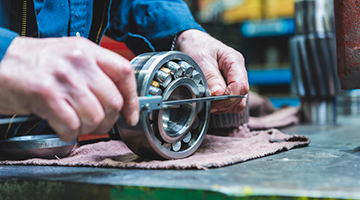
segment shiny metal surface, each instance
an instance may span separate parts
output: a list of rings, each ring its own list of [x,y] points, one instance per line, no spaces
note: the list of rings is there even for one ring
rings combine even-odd
[[[10,159],[17,159],[40,158],[49,158],[53,159],[57,157],[60,158],[67,156],[77,143],[77,140],[69,142],[65,142],[61,140],[55,135],[31,135],[27,136],[23,136],[15,137],[3,140],[0,140],[0,155]]]
[[[184,69],[184,73],[187,77],[191,77],[194,69],[194,67],[189,64],[188,63],[184,61],[180,61],[178,64]]]
[[[120,118],[116,124],[119,134],[128,147],[135,153],[143,157],[157,159],[172,159],[183,158],[188,156],[195,152],[202,142],[207,131],[210,112],[210,101],[202,103],[191,103],[180,105],[180,108],[169,108],[151,111],[141,111],[139,123],[133,127],[129,126]],[[202,96],[199,93],[197,83],[185,73],[178,77],[171,73],[171,81],[165,85],[161,83],[160,86],[163,92],[163,101],[173,99],[182,99],[199,97],[208,97],[210,94],[205,78],[199,66],[188,56],[182,52],[170,51],[172,52],[151,53],[143,54],[134,58],[131,62],[134,67],[138,87],[137,89],[139,97],[149,95],[149,89],[152,81],[155,79],[161,82],[156,76],[160,68],[165,66],[170,61],[177,63],[183,61],[191,65],[198,74],[197,79],[206,89]],[[198,118],[197,128],[193,128],[193,123]],[[189,142],[184,142],[188,139],[190,129],[191,131]],[[203,108],[200,110],[201,104]]]
[[[290,49],[292,72],[293,76],[292,83],[292,93],[300,96],[302,103],[304,114],[304,121],[311,122],[325,123],[324,120],[331,123],[336,121],[336,109],[323,109],[324,105],[328,105],[324,107],[332,107],[336,106],[336,99],[334,98],[340,91],[340,83],[337,77],[335,44],[333,4],[333,0],[304,0],[295,2],[295,11],[296,35],[290,39]],[[325,117],[318,116],[332,115]]]
[[[248,102],[251,97],[250,98],[248,94],[247,103],[247,104],[244,110],[238,113],[229,113],[215,114],[211,114],[210,118],[209,129],[209,130],[213,131],[217,129],[230,128],[236,128],[242,125],[243,125],[249,121],[249,106]]]

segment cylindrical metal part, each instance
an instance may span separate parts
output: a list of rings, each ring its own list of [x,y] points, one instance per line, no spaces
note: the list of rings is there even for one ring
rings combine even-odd
[[[169,68],[163,67],[159,69],[162,71],[163,71],[168,74],[172,74],[170,73],[172,72]]]
[[[247,95],[247,104],[244,110],[238,113],[231,113],[215,114],[211,114],[210,119],[209,128],[209,132],[215,129],[232,128],[236,128],[248,122],[249,120],[249,95]]]
[[[198,71],[194,70],[192,74],[192,75],[191,79],[192,78],[196,84],[198,84],[203,81],[201,75]]]
[[[159,88],[160,87],[160,83],[156,81],[153,80],[151,83],[151,86]]]
[[[340,83],[337,78],[336,61],[336,55],[334,27],[334,13],[333,15],[334,5],[332,0],[305,0],[295,2],[296,35],[290,39],[290,49],[292,73],[293,75],[291,87],[292,91],[295,95],[299,95],[302,100],[302,106],[304,111],[305,121],[322,123],[336,121],[336,109],[323,109],[328,107],[331,108],[331,104],[336,105],[336,102],[331,103],[328,99],[335,99],[336,95],[340,92]],[[324,113],[331,116],[324,116]]]
[[[317,124],[321,124],[336,123],[336,116],[337,112],[336,107],[336,99],[337,98],[334,97],[330,98],[321,98],[309,99],[305,98],[301,99],[302,107],[302,113],[303,121]]]
[[[170,61],[166,63],[166,67],[170,69],[172,72],[175,78],[179,77],[183,74],[184,70],[181,66],[173,61]]]
[[[172,144],[172,149],[176,152],[178,152],[181,148],[181,141],[177,141],[176,143]]]
[[[155,75],[155,79],[162,84],[163,87],[167,87],[167,86],[172,80],[172,79],[171,75],[163,71],[159,70],[158,70]]]
[[[343,90],[341,94],[337,96],[337,112],[338,114],[347,115],[360,115],[360,90],[356,89],[358,90]]]
[[[160,88],[152,86],[150,86],[149,89],[149,93],[153,95],[162,95],[162,91],[163,92]]]
[[[191,77],[194,69],[194,67],[189,64],[188,63],[184,61],[180,61],[179,64],[184,70],[184,74],[188,77]]]
[[[187,143],[190,142],[191,138],[192,137],[191,132],[187,132],[189,133],[183,138],[183,142]]]
[[[202,84],[198,84],[197,86],[199,93],[198,97],[199,95],[199,97],[203,96],[206,90],[206,89]]]

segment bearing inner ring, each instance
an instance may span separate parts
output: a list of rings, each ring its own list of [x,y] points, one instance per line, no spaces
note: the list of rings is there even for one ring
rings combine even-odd
[[[180,140],[188,133],[195,118],[197,114],[196,103],[191,103],[187,104],[183,104],[179,106],[162,109],[159,112],[158,119],[158,129],[162,139],[166,142],[170,143],[174,143]],[[163,100],[176,100],[183,99],[196,98],[199,92],[195,83],[192,79],[188,78],[182,78],[178,79],[168,86],[163,95]]]

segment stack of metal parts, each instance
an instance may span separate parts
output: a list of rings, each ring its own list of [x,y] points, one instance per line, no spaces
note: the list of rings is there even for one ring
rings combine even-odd
[[[336,52],[334,28],[334,12],[332,0],[303,0],[295,3],[295,13],[296,35],[290,39],[290,43],[291,61],[293,77],[292,86],[292,92],[300,96],[302,105],[304,121],[319,123],[331,123],[336,122],[336,95],[340,90],[340,84],[337,77],[336,62]]]
[[[209,131],[212,131],[220,129],[229,128],[236,128],[242,125],[243,125],[249,121],[249,102],[248,104],[249,99],[249,95],[247,95],[247,100],[246,98],[247,103],[245,109],[242,111],[238,113],[231,113],[215,114],[211,114],[210,118]]]

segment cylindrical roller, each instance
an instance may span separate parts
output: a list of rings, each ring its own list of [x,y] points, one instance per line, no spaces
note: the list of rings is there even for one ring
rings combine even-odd
[[[191,79],[192,78],[196,84],[198,84],[203,81],[202,77],[200,73],[198,71],[194,70],[192,74],[192,75]]]
[[[162,84],[163,87],[166,87],[172,80],[172,79],[171,75],[163,71],[159,70],[158,70],[155,75],[155,79]]]
[[[160,88],[152,86],[150,86],[149,89],[149,93],[153,95],[162,95],[162,90]]]
[[[189,133],[183,138],[183,142],[187,143],[190,142],[191,138],[192,137],[191,132],[187,132]]]
[[[179,141],[173,144],[172,145],[172,149],[176,152],[178,152],[181,148],[181,141]]]
[[[177,78],[181,76],[183,74],[184,70],[180,65],[172,61],[168,61],[170,62],[166,63],[166,67],[170,69],[172,72],[175,78]]]
[[[162,71],[163,71],[168,74],[172,74],[170,73],[172,72],[169,68],[163,67],[159,69]]]
[[[156,81],[153,80],[151,83],[151,86],[159,88],[160,87],[160,83]]]
[[[206,88],[201,84],[199,84],[197,85],[199,93],[199,97],[202,97],[204,94],[206,90]]]
[[[190,77],[191,77],[194,69],[194,67],[189,64],[188,63],[184,61],[180,61],[179,64],[184,70],[184,72],[185,76]]]

